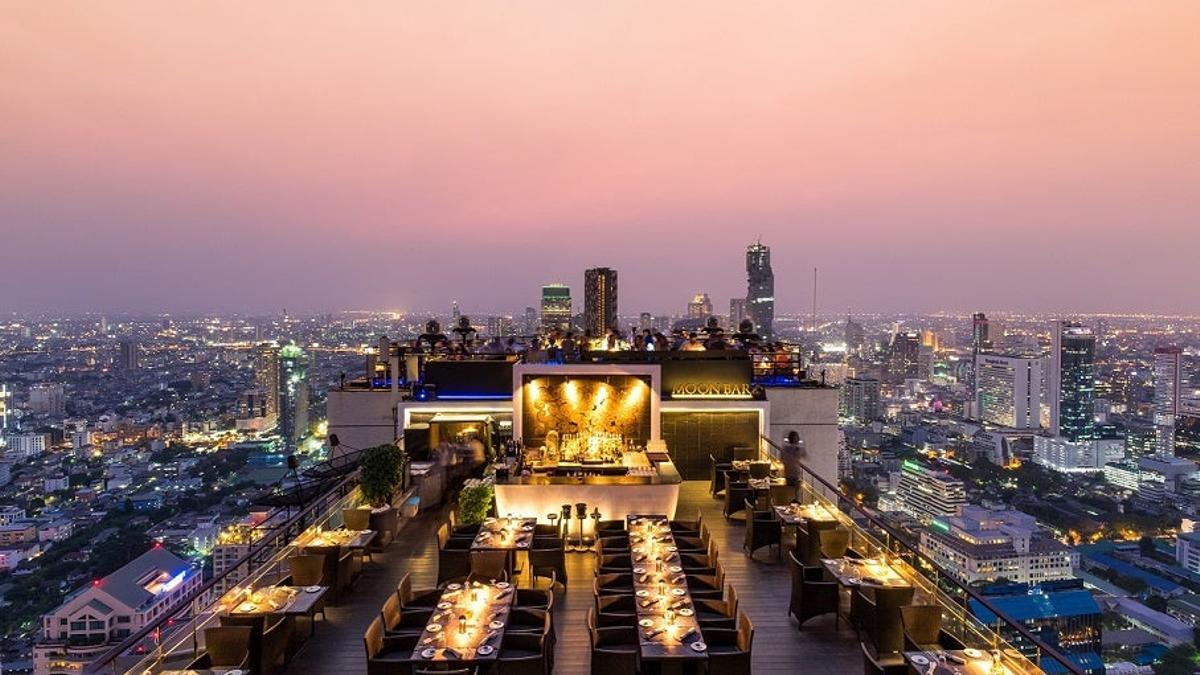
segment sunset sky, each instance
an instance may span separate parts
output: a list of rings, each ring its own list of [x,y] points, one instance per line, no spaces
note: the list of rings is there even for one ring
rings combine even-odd
[[[516,310],[536,302],[539,284],[562,280],[579,293],[585,266],[618,268],[621,312],[683,312],[691,294],[707,290],[720,311],[745,290],[744,249],[758,237],[773,247],[780,310],[807,309],[813,266],[820,266],[823,311],[1026,310],[1200,312],[1200,1],[674,2],[395,2],[207,2],[7,0],[0,10],[0,311],[232,311],[443,308],[457,298],[466,311]]]

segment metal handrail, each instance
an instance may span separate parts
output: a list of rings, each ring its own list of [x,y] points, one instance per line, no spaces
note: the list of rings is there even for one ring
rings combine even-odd
[[[984,596],[969,587],[958,582],[955,578],[939,565],[910,544],[889,524],[882,521],[861,507],[841,490],[813,472],[806,464],[801,463],[800,467],[802,471],[832,493],[840,497],[839,502],[848,505],[852,510],[888,535],[890,539],[909,551],[941,578],[947,580],[1015,630],[1023,638],[1038,649],[1041,654],[1047,655],[1073,675],[1086,675],[1085,671],[1063,654],[1030,631],[1024,626],[1010,618]],[[766,435],[760,435],[762,440],[775,451],[773,458],[779,461],[782,448],[774,441]]]
[[[244,565],[249,566],[255,558],[268,548],[279,534],[285,534],[294,526],[303,526],[313,514],[327,509],[327,499],[336,493],[339,497],[348,494],[358,483],[358,475],[350,475],[334,484],[311,503],[284,521],[275,525],[248,549],[247,553],[240,557],[224,571],[205,582],[183,598],[169,611],[164,613],[159,619],[137,631],[90,662],[82,671],[83,675],[96,675],[109,666],[116,667],[116,661],[131,649],[168,623],[175,620],[179,613],[195,602],[201,600],[229,575],[240,571]]]

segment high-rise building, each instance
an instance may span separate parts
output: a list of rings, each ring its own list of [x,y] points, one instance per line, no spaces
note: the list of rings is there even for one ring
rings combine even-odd
[[[11,390],[4,384],[0,384],[0,447],[4,446],[2,433],[8,426],[9,408],[11,404]]]
[[[66,415],[64,385],[56,383],[42,383],[31,386],[29,392],[29,407],[32,414],[45,415],[52,417],[62,417]]]
[[[988,351],[992,348],[992,342],[990,338],[989,321],[984,313],[980,312],[973,315],[972,348],[975,354]]]
[[[263,425],[264,430],[273,429],[278,423],[280,408],[279,404],[280,376],[278,347],[272,343],[262,343],[255,348],[255,376],[257,388],[265,394],[265,413]]]
[[[861,352],[865,341],[865,332],[862,325],[853,321],[849,315],[847,315],[844,330],[844,337],[848,354],[857,355],[861,356]]]
[[[712,314],[712,303],[708,294],[703,292],[697,292],[687,306],[687,315],[689,319],[705,319]]]
[[[904,460],[901,467],[900,478],[896,492],[896,506],[902,511],[927,524],[935,519],[946,518],[958,515],[966,502],[965,487],[963,481],[953,478],[948,472],[933,470],[913,460]]]
[[[870,377],[851,377],[842,382],[840,393],[840,413],[842,417],[854,420],[857,424],[866,424],[881,418],[881,384],[878,379]]]
[[[744,320],[750,318],[748,300],[744,297],[736,297],[730,299],[729,319],[729,326],[731,330],[736,330],[740,323]]]
[[[1182,366],[1182,350],[1178,347],[1161,347],[1154,350],[1154,420],[1156,436],[1156,453],[1161,456],[1173,456],[1175,452],[1175,429],[1176,421],[1181,412]]]
[[[1094,398],[1095,382],[1094,366],[1095,348],[1095,336],[1091,329],[1076,323],[1063,321],[1056,325],[1050,357],[1050,370],[1047,379],[1047,392],[1050,409],[1050,434],[1061,436],[1072,442],[1089,441],[1095,438]]]
[[[981,420],[1005,427],[1027,430],[1040,428],[1041,406],[1042,359],[1038,358],[1029,358],[988,354],[975,355],[976,395]]]
[[[652,315],[648,312],[642,312],[639,316],[639,320],[638,329],[641,331],[654,330],[654,320]]]
[[[910,331],[898,331],[893,335],[888,357],[888,372],[890,380],[895,383],[900,383],[907,379],[917,378],[919,373],[919,356],[921,341],[921,332],[909,330]]]
[[[119,347],[119,356],[118,367],[123,370],[137,370],[140,366],[140,360],[139,345],[138,341],[132,338],[128,338],[120,340]]]
[[[774,280],[769,247],[758,242],[749,246],[746,253],[746,267],[748,278],[747,302],[749,306],[749,314],[755,325],[757,333],[765,339],[773,339],[774,299]]]
[[[541,330],[545,333],[549,333],[555,330],[569,330],[572,316],[572,306],[569,286],[559,283],[542,286],[541,307]]]
[[[538,323],[537,310],[532,307],[526,307],[524,311],[521,330],[523,336],[530,336],[535,335],[538,331]]]
[[[596,338],[605,335],[609,329],[617,328],[618,283],[617,270],[605,267],[586,269],[584,281],[585,306],[584,311],[584,328]]]
[[[295,450],[297,443],[307,435],[309,422],[308,415],[309,398],[308,359],[302,349],[294,344],[287,344],[278,350],[278,372],[279,434],[283,439],[287,450]]]

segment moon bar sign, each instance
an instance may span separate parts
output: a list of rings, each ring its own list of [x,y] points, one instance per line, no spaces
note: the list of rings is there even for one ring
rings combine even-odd
[[[750,385],[745,383],[693,382],[682,382],[672,386],[670,393],[671,397],[676,399],[687,398],[712,398],[716,399],[727,398],[747,399],[752,398]]]

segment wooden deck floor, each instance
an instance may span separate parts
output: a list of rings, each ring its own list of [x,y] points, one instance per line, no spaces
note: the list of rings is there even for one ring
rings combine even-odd
[[[721,515],[721,503],[709,497],[706,481],[688,481],[681,490],[678,516],[689,519],[699,508],[719,546],[728,581],[737,588],[742,607],[755,626],[753,670],[757,673],[816,672],[834,674],[862,672],[861,655],[855,635],[848,629],[834,630],[832,617],[811,620],[801,633],[787,615],[790,583],[787,568],[763,548],[752,561],[742,553],[743,525],[724,521]],[[415,587],[433,586],[436,579],[437,557],[435,532],[443,517],[440,512],[428,512],[411,521],[387,552],[375,554],[375,565],[368,565],[359,581],[353,598],[328,610],[328,622],[318,622],[316,635],[289,666],[288,674],[365,673],[365,656],[361,635],[404,572],[411,572]],[[589,673],[589,644],[585,615],[592,602],[591,586],[593,558],[590,554],[567,554],[569,580],[566,593],[558,593],[554,615],[559,639],[556,655],[556,674]]]

